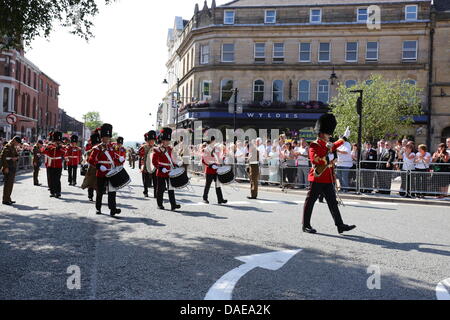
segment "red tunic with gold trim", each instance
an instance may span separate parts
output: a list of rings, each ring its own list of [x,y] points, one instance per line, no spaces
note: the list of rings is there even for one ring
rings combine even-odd
[[[126,154],[127,152],[125,147],[121,146],[120,147],[117,143],[113,145],[115,146],[114,147],[116,151],[119,155],[120,156],[124,157],[125,158],[126,158]]]
[[[122,165],[119,159],[120,155],[116,151],[112,144],[103,145],[105,144],[101,144],[94,147],[88,159],[88,163],[94,167],[98,169],[96,175],[98,177],[104,178],[107,174],[113,167]],[[104,166],[107,170],[103,172],[100,169],[101,166]],[[110,159],[106,154],[109,153]]]
[[[82,157],[81,147],[75,147],[69,146],[66,151],[65,156],[67,163],[68,166],[78,166],[81,161]]]
[[[172,148],[170,147],[165,148],[165,152],[162,147],[157,147],[159,148],[154,148],[154,152],[152,162],[154,166],[157,170],[156,173],[157,177],[166,178],[170,177],[169,176],[169,172],[166,173],[162,172],[163,167],[169,171],[172,169],[173,160],[172,155]]]
[[[328,161],[328,154],[335,152],[337,149],[345,143],[345,141],[341,139],[334,143],[330,149],[327,146],[327,142],[321,139],[318,139],[310,144],[309,153],[309,157],[311,162],[313,166],[310,171],[308,179],[309,182],[322,183],[335,183],[336,181],[334,170],[334,165]]]
[[[45,155],[45,164],[47,168],[62,168],[63,166],[63,159],[65,155],[65,148],[61,146],[57,146],[56,144],[51,143],[45,147],[42,153]]]

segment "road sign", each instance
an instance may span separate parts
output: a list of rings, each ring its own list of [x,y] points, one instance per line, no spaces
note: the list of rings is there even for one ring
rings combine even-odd
[[[6,118],[7,123],[11,125],[12,125],[16,124],[18,119],[17,120],[17,116],[13,114],[9,114]]]
[[[289,250],[249,256],[236,258],[236,259],[246,263],[230,271],[217,281],[211,288],[206,295],[205,300],[231,300],[233,291],[235,286],[239,280],[241,278],[250,271],[258,267],[268,270],[276,271],[283,267],[287,262],[301,251],[301,250]]]

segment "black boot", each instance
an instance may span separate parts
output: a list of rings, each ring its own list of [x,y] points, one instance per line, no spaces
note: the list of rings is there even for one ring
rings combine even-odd
[[[303,230],[304,233],[315,234],[317,233],[317,230],[314,229],[310,226],[305,227],[304,225]]]
[[[112,209],[110,212],[110,214],[113,218],[115,215],[119,215],[121,212],[121,210],[120,209]]]
[[[221,204],[225,204],[229,201],[227,199],[226,201],[223,197],[222,189],[220,188],[216,188],[216,192],[218,200],[218,203]]]
[[[339,234],[343,234],[342,233],[354,230],[357,227],[353,225],[352,226],[344,225],[340,225],[342,226],[338,226],[338,230]]]

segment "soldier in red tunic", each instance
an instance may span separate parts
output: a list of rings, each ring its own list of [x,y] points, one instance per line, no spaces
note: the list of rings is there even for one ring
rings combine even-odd
[[[109,124],[104,124],[101,128],[100,134],[102,143],[94,147],[89,157],[88,162],[91,165],[97,168],[97,183],[96,206],[97,211],[96,214],[102,214],[101,212],[103,193],[108,191],[108,206],[110,210],[110,215],[114,216],[121,213],[121,209],[117,209],[116,200],[116,192],[109,189],[109,180],[107,175],[115,166],[120,166],[125,162],[125,158],[119,155],[111,143],[112,133],[112,126]]]
[[[146,143],[142,145],[138,151],[139,159],[139,167],[141,171],[142,175],[144,190],[143,195],[148,198],[148,188],[153,186],[154,190],[154,198],[158,198],[157,197],[156,189],[157,185],[156,168],[154,166],[152,161],[154,150],[156,146],[155,144],[157,139],[156,132],[152,130],[145,134],[144,136]]]
[[[115,145],[116,152],[121,156],[125,158],[126,158],[126,154],[127,152],[125,147],[123,146],[124,142],[124,138],[122,137],[118,137],[117,139],[117,143]]]
[[[67,147],[65,156],[66,162],[68,166],[68,181],[70,186],[75,186],[77,183],[77,170],[80,163],[82,159],[82,155],[81,148],[77,146],[78,142],[78,136],[72,134],[70,146],[68,147]]]
[[[88,188],[88,197],[91,202],[93,202],[94,192],[97,186],[96,167],[89,165],[86,174],[82,187],[84,189]],[[91,136],[89,141],[85,148],[85,162],[88,162],[89,157],[93,150],[95,146],[101,143],[99,131],[101,130],[97,128]]]
[[[312,164],[313,165],[309,175],[309,179],[311,186],[305,202],[303,216],[303,232],[314,234],[318,232],[312,228],[310,221],[315,203],[321,194],[323,194],[327,202],[336,226],[340,234],[344,232],[350,231],[356,228],[356,226],[349,226],[344,224],[339,210],[335,187],[336,177],[335,179],[334,164],[329,160],[329,155],[336,151],[339,147],[343,145],[345,141],[341,139],[334,143],[329,142],[335,131],[337,124],[335,117],[331,114],[326,114],[321,117],[317,123],[315,128],[318,134],[318,139],[310,144],[309,156]],[[343,137],[347,138],[351,135],[348,127]]]
[[[226,204],[228,201],[224,199],[220,183],[218,180],[217,170],[222,162],[219,158],[219,154],[216,152],[216,148],[214,140],[211,140],[207,148],[203,151],[202,162],[204,164],[205,168],[206,181],[203,196],[203,202],[209,204],[208,197],[209,191],[213,180],[215,183],[217,199],[218,199],[218,204]]]
[[[169,128],[163,128],[160,133],[160,137],[161,143],[159,147],[154,149],[154,153],[153,157],[152,162],[157,171],[156,170],[157,182],[157,205],[160,210],[164,210],[163,201],[164,192],[167,188],[168,191],[170,204],[171,204],[171,210],[174,211],[182,207],[176,203],[175,194],[174,190],[170,183],[169,175],[170,171],[174,168],[174,160],[172,154],[172,149],[169,145],[171,140],[172,130]]]
[[[52,142],[48,144],[46,148],[43,151],[44,156],[45,154],[46,160],[47,172],[50,191],[50,197],[61,198],[61,178],[63,165],[63,161],[65,154],[65,149],[62,144],[62,132],[54,132],[52,135]]]

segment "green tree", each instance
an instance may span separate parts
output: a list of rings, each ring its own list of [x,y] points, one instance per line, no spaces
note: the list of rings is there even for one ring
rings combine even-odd
[[[357,141],[357,136],[359,121],[359,117],[356,110],[356,104],[359,94],[351,93],[352,90],[363,90],[363,128],[362,133],[363,141],[372,141],[380,139],[396,139],[406,134],[408,130],[413,122],[413,116],[422,115],[421,100],[423,91],[415,85],[406,82],[402,80],[386,80],[380,75],[372,75],[370,79],[371,83],[359,83],[355,86],[347,89],[344,84],[340,85],[337,89],[338,94],[331,100],[332,112],[338,120],[337,133],[343,133],[348,125],[352,129],[351,141]]]
[[[64,27],[68,28],[69,32],[86,40],[90,39],[93,35],[92,30],[93,24],[92,20],[99,12],[97,0],[20,0],[16,1],[6,0],[0,0],[0,44],[9,48],[20,48],[22,40],[25,46],[29,46],[33,39],[39,36],[49,37],[55,23],[58,23]],[[103,0],[107,5],[116,0]]]
[[[87,114],[83,115],[83,120],[85,124],[85,126],[91,130],[92,131],[102,126],[103,124],[103,122],[101,121],[99,112],[88,112]]]

